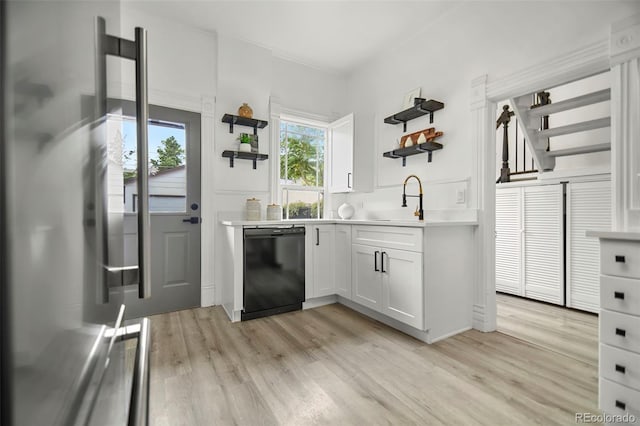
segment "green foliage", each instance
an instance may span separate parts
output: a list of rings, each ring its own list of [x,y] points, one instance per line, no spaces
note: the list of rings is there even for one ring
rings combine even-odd
[[[242,143],[251,143],[251,137],[249,134],[245,133],[241,133],[238,138],[238,140]]]
[[[183,164],[185,153],[185,151],[174,137],[170,135],[170,137],[161,141],[162,146],[157,148],[158,159],[151,159],[150,161],[152,166],[156,167],[158,170],[174,168]]]
[[[305,135],[299,137],[291,137],[281,140],[280,153],[280,160],[281,178],[308,186],[323,186],[324,162],[324,157],[322,148],[318,148],[312,144],[309,136]],[[316,150],[319,149],[318,158],[316,160]]]

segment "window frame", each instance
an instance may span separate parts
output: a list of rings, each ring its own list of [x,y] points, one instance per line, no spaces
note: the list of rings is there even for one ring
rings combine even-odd
[[[272,121],[273,125],[271,155],[274,160],[272,163],[272,181],[271,198],[277,203],[284,208],[285,202],[288,204],[284,194],[285,190],[306,191],[318,194],[317,198],[322,204],[322,210],[318,210],[320,217],[316,217],[312,219],[326,218],[327,206],[327,200],[326,195],[328,192],[327,180],[328,174],[328,151],[329,127],[331,120],[327,117],[309,114],[296,111],[284,111],[279,107],[272,105]],[[282,122],[290,123],[307,127],[318,128],[324,130],[324,151],[323,160],[324,164],[322,178],[323,186],[308,186],[293,184],[281,184],[280,179],[281,170],[280,165],[280,134]],[[283,219],[288,219],[288,208],[283,214]]]

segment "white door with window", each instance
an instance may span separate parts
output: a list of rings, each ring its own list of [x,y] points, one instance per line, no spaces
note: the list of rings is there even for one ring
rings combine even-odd
[[[200,306],[201,289],[200,278],[200,114],[150,105],[149,136],[149,192],[151,267],[151,299],[138,299],[136,266],[137,262],[137,214],[136,137],[133,105],[127,102],[114,101],[110,107],[111,113],[108,120],[109,162],[107,173],[109,192],[108,208],[109,214],[109,267],[116,272],[109,274],[110,291],[116,292],[123,285],[127,319]]]

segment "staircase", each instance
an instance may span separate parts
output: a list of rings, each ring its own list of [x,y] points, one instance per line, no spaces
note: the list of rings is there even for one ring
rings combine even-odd
[[[546,99],[540,94],[549,94],[545,92],[533,93],[510,99],[510,103],[514,109],[515,115],[525,138],[526,144],[533,158],[536,167],[539,173],[554,171],[557,157],[578,155],[611,150],[610,140],[577,147],[567,148],[551,146],[549,138],[609,127],[611,123],[611,117],[604,117],[548,129],[543,123],[548,123],[548,117],[557,113],[603,102],[610,99],[610,89],[605,89],[555,103],[537,103],[532,105],[532,99]]]

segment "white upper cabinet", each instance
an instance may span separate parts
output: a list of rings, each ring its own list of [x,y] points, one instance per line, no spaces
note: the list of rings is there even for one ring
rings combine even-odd
[[[353,191],[353,157],[354,135],[354,114],[350,114],[330,124],[328,133],[329,159],[328,171],[327,175],[329,192],[334,193],[349,192]]]

